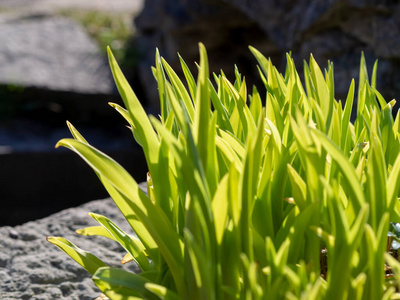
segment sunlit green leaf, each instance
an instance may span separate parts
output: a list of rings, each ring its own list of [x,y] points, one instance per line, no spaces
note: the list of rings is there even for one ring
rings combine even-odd
[[[106,264],[94,255],[90,253],[79,248],[75,245],[69,241],[61,237],[53,237],[51,236],[46,238],[48,242],[52,243],[58,247],[72,258],[90,273],[94,274],[99,268],[107,266]]]

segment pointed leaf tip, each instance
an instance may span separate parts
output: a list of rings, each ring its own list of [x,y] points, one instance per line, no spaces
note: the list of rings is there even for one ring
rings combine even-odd
[[[108,59],[111,60],[109,59],[114,58],[114,56],[110,47],[111,46],[107,46],[107,51]]]

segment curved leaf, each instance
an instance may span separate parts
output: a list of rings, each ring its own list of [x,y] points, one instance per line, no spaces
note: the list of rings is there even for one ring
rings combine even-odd
[[[90,273],[93,275],[99,268],[108,266],[105,263],[94,255],[88,252],[81,249],[66,239],[61,237],[56,237],[50,236],[46,238],[48,242],[52,243],[58,247],[72,258]]]

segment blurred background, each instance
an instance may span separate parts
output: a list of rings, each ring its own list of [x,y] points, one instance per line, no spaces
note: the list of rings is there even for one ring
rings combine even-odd
[[[358,78],[360,55],[363,50],[370,71],[375,60],[379,58],[377,86],[387,101],[400,96],[400,3],[395,0],[282,0],[101,0],[0,0],[0,225],[13,225],[43,217],[61,209],[108,196],[94,173],[74,154],[64,149],[53,149],[59,139],[70,136],[65,121],[69,120],[89,142],[121,163],[139,182],[145,180],[146,166],[143,155],[121,117],[106,103],[111,102],[121,103],[107,65],[106,46],[110,46],[134,90],[149,113],[157,114],[159,108],[157,87],[151,72],[156,47],[178,73],[180,69],[177,51],[196,75],[195,63],[198,59],[198,42],[203,42],[208,50],[211,71],[216,72],[223,69],[228,78],[233,80],[235,63],[250,86],[255,85],[263,92],[255,61],[247,47],[253,45],[267,57],[283,72],[286,64],[285,53],[291,51],[298,70],[302,72],[303,63],[312,52],[322,69],[330,59],[335,65],[335,91],[337,99],[345,99],[352,78]]]

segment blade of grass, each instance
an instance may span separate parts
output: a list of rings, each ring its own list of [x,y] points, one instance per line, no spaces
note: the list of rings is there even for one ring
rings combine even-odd
[[[156,299],[156,297],[149,292],[145,287],[145,284],[149,282],[149,280],[139,275],[134,274],[120,269],[105,267],[98,269],[92,278],[94,282],[99,288],[102,292],[113,299],[128,299],[131,297],[145,297],[149,299]]]
[[[50,236],[46,238],[48,242],[52,243],[58,247],[72,258],[90,273],[93,275],[99,268],[108,266],[105,263],[94,255],[88,252],[81,249],[66,239],[59,237],[54,237]]]
[[[93,213],[88,213],[92,218],[103,226],[126,251],[131,254],[132,257],[136,262],[142,271],[146,271],[150,269],[150,265],[148,260],[144,252],[134,240],[130,236],[120,229],[117,225],[107,218],[101,215]]]

